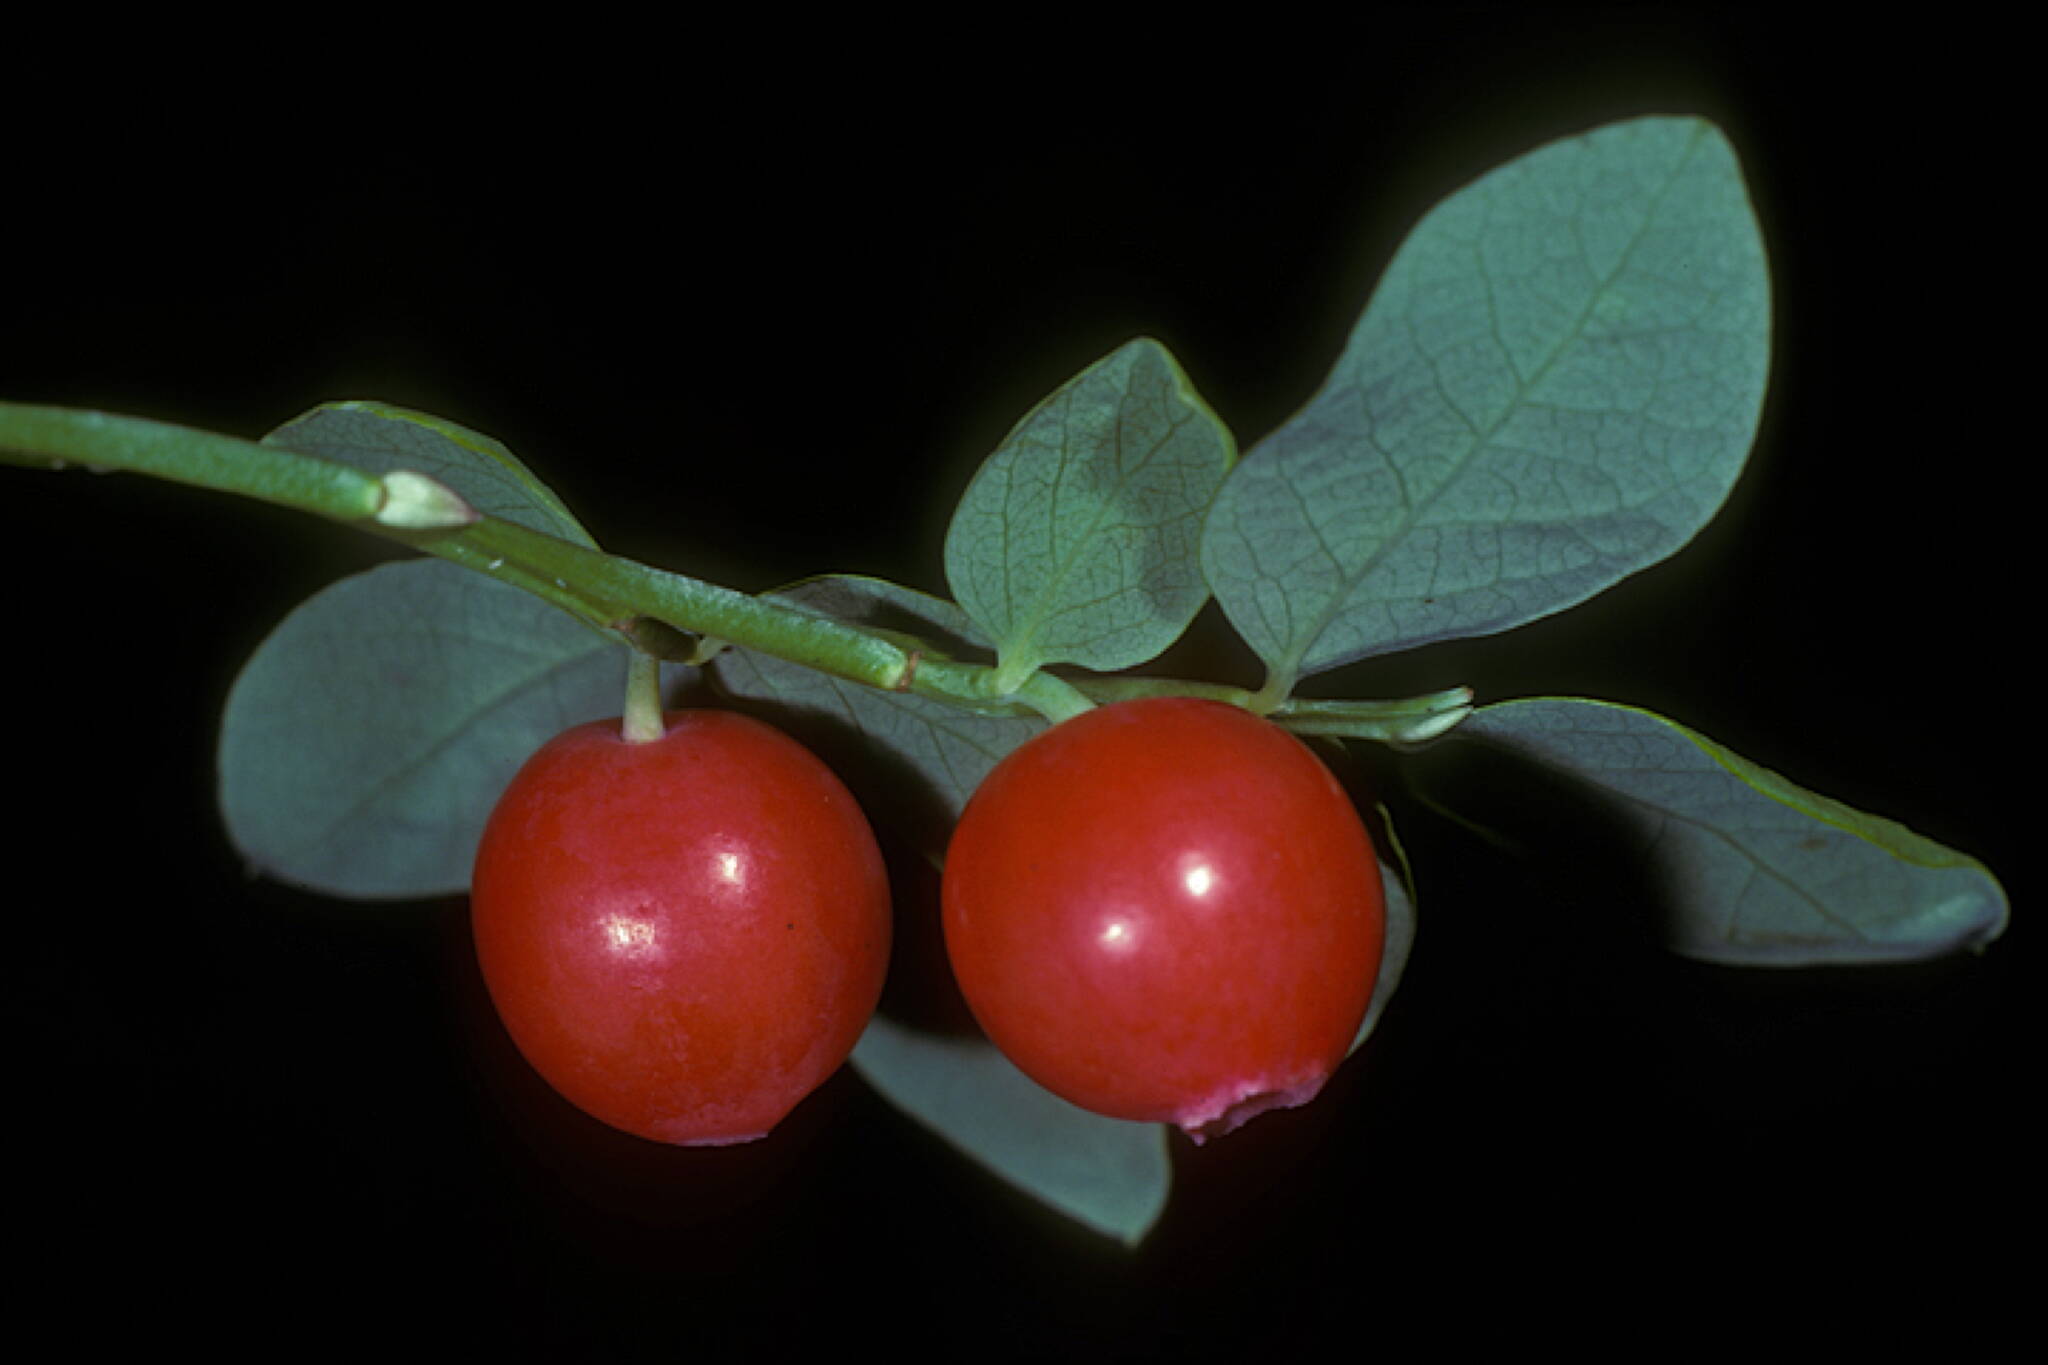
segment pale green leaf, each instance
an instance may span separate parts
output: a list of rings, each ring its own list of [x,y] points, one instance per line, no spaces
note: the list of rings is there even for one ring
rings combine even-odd
[[[1076,1221],[1133,1246],[1142,1240],[1161,1214],[1170,1192],[1171,1172],[1165,1126],[1106,1118],[1075,1107],[1030,1080],[991,1045],[979,1039],[948,1037],[907,1028],[878,1015],[871,1022],[850,1058],[858,1071],[880,1094],[996,1175]]]
[[[438,559],[388,563],[332,585],[296,608],[263,642],[240,673],[229,694],[219,746],[220,803],[232,841],[257,869],[280,879],[348,898],[417,898],[466,889],[483,822],[513,773],[542,743],[573,724],[620,714],[625,651],[543,601]]]
[[[341,401],[321,405],[267,434],[263,443],[345,464],[379,475],[402,469],[424,474],[457,491],[474,510],[592,548],[596,544],[551,490],[499,441],[441,418],[379,402]]]
[[[1045,663],[1072,663],[1103,672],[1133,666],[1155,657],[1181,635],[1208,597],[1197,556],[1203,514],[1235,456],[1233,438],[1200,401],[1174,359],[1157,342],[1138,338],[1087,368],[1024,417],[983,465],[953,515],[945,545],[947,581],[962,607],[995,645],[1005,672],[1014,677]]]
[[[1324,386],[1305,408],[1246,454],[1217,497],[1203,536],[1203,571],[1230,621],[1283,680],[1442,639],[1502,631],[1576,604],[1681,548],[1720,508],[1745,463],[1761,411],[1769,359],[1770,297],[1762,240],[1733,151],[1718,130],[1698,118],[1640,118],[1546,146],[1483,176],[1424,216],[1397,253]]]
[[[1562,777],[1597,803],[1642,885],[1662,903],[1643,910],[1661,915],[1660,929],[1670,949],[1690,957],[1733,965],[1792,966],[1927,959],[1961,949],[1981,949],[2004,932],[2007,900],[1996,879],[1980,863],[1897,824],[1804,789],[1674,722],[1634,708],[1578,699],[1530,699],[1481,707],[1418,765],[1426,778],[1431,757],[1467,745],[1495,746]],[[1443,789],[1436,798],[1455,808],[1457,792]]]

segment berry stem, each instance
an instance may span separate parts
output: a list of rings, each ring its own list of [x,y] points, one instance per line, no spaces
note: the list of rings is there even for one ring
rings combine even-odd
[[[663,701],[660,688],[660,661],[652,655],[636,651],[629,655],[626,694],[622,719],[622,737],[629,744],[656,742],[666,733]]]

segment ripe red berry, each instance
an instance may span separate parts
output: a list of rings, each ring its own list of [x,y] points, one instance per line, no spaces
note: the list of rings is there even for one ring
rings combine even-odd
[[[630,744],[616,719],[574,727],[543,746],[519,771],[492,812],[479,847],[472,890],[474,933],[484,981],[510,1035],[535,1070],[573,1104],[610,1125],[654,1140],[690,1145],[740,1142],[762,1136],[843,1062],[874,1012],[886,969],[892,927],[887,877],[871,830],[854,798],[824,764],[782,732],[736,713],[696,710],[670,713],[660,739]]]
[[[971,798],[949,846],[942,891],[947,950],[964,996],[990,1040],[1035,1081],[1081,1107],[1124,1119],[1173,1122],[1199,1141],[1272,1108],[1307,1103],[1343,1058],[1366,1012],[1378,969],[1384,927],[1380,873],[1367,832],[1345,791],[1297,738],[1236,706],[1185,698],[1157,698],[1105,705],[1054,727],[1004,757]]]

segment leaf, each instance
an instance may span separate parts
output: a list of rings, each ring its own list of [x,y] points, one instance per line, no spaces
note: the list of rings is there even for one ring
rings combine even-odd
[[[954,513],[945,545],[947,579],[960,604],[996,647],[1005,676],[1020,678],[1039,664],[1062,662],[1108,672],[1148,661],[1180,637],[1208,597],[1197,559],[1202,516],[1235,455],[1233,439],[1202,403],[1172,357],[1155,341],[1138,338],[1087,368],[1024,417],[983,465]]]
[[[1612,125],[1528,153],[1453,195],[1422,219],[1398,251],[1327,381],[1306,407],[1249,452],[1219,492],[1201,543],[1204,572],[1229,620],[1282,680],[1438,640],[1502,631],[1576,604],[1681,548],[1719,509],[1741,470],[1757,426],[1769,363],[1769,279],[1760,235],[1732,149],[1715,127],[1695,118],[1647,118]]]
[[[1390,814],[1381,806],[1382,827],[1389,835],[1375,840],[1394,855],[1398,868],[1381,859],[1385,923],[1382,956],[1370,1004],[1346,1055],[1356,1052],[1373,1032],[1399,986],[1416,936],[1416,915],[1411,870],[1398,843],[1391,838]]]
[[[370,400],[324,403],[264,436],[265,444],[350,465],[378,475],[400,468],[422,473],[458,491],[474,510],[595,549],[595,543],[553,492],[501,443],[448,420]]]
[[[1165,1126],[1105,1118],[1071,1105],[1030,1080],[989,1043],[976,1039],[954,1038],[908,1029],[877,1015],[852,1053],[852,1063],[878,1092],[987,1169],[1069,1217],[1133,1246],[1142,1240],[1161,1214],[1170,1192],[1171,1172]]]
[[[488,812],[519,765],[545,741],[574,724],[619,714],[624,674],[622,649],[553,607],[513,588],[438,559],[389,563],[332,585],[294,609],[258,648],[230,689],[219,747],[220,802],[231,838],[251,863],[269,875],[331,894],[357,898],[417,898],[458,892],[468,885],[475,847]]]
[[[871,814],[901,827],[922,849],[941,851],[962,809],[987,772],[1010,751],[1046,727],[1038,718],[978,715],[908,693],[880,691],[750,651],[729,648],[709,665],[715,681],[729,695],[770,704],[782,713],[776,717],[858,786]],[[843,620],[904,633],[949,649],[973,649],[981,640],[972,622],[952,603],[875,579],[835,576],[807,580],[770,595]],[[857,783],[856,770],[877,768],[871,781]]]
[[[1530,699],[1482,707],[1425,758],[1472,743],[1494,746],[1540,764],[1592,792],[1640,860],[1648,885],[1662,897],[1666,946],[1690,958],[1745,966],[1799,966],[1929,959],[1962,948],[1980,950],[2002,934],[2009,913],[2002,888],[1983,865],[1894,823],[1801,788],[1679,725],[1639,709],[1578,699]]]

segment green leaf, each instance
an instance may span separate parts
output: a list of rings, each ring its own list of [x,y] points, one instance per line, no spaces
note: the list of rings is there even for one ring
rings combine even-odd
[[[1983,865],[1894,823],[1807,790],[1668,720],[1634,708],[1578,699],[1530,699],[1483,707],[1423,758],[1418,770],[1427,776],[1431,759],[1469,745],[1493,746],[1561,775],[1596,803],[1598,814],[1635,856],[1646,885],[1660,898],[1666,946],[1690,958],[1745,966],[1798,966],[1928,959],[1960,949],[1980,950],[2002,934],[2009,914],[2003,889]],[[1456,794],[1447,789],[1437,799],[1455,806]]]
[[[596,544],[552,491],[500,442],[444,419],[386,404],[364,401],[324,403],[264,436],[265,444],[350,465],[379,476],[399,468],[425,474],[457,491],[477,511],[592,548]]]
[[[1170,1192],[1171,1172],[1165,1126],[1104,1118],[1070,1104],[1035,1084],[987,1042],[914,1031],[878,1015],[871,1022],[850,1058],[860,1074],[887,1099],[998,1176],[1073,1219],[1133,1246],[1142,1240],[1161,1214]]]
[[[230,690],[219,746],[220,803],[232,841],[257,869],[281,879],[346,898],[417,898],[466,889],[483,821],[518,766],[545,741],[573,724],[620,714],[624,650],[554,608],[518,590],[438,559],[388,563],[330,586],[292,611],[253,654]]]
[[[1760,235],[1731,146],[1712,125],[1694,118],[1645,118],[1543,147],[1490,173],[1429,212],[1399,249],[1325,385],[1303,410],[1248,452],[1217,497],[1202,539],[1203,572],[1230,620],[1280,681],[1431,641],[1503,631],[1578,603],[1681,548],[1718,510],[1743,467],[1760,415],[1769,358],[1769,281]]]
[[[729,648],[709,665],[713,679],[725,693],[775,707],[777,721],[829,756],[833,766],[858,788],[872,815],[902,829],[919,847],[934,853],[942,849],[962,809],[987,772],[1008,753],[1047,725],[1036,717],[982,716],[906,692],[881,691],[750,651]],[[982,638],[963,612],[951,603],[877,579],[833,575],[807,580],[769,595],[841,620],[910,636],[948,652],[980,648]]]
[[[1090,366],[1028,414],[985,462],[954,513],[945,546],[947,581],[966,612],[995,643],[1004,676],[1016,680],[1043,663],[1070,663],[1106,672],[1147,662],[1179,638],[1209,595],[1197,559],[1202,516],[1234,457],[1234,443],[1163,346],[1141,337]]]

